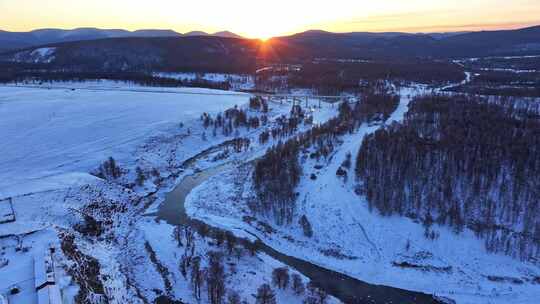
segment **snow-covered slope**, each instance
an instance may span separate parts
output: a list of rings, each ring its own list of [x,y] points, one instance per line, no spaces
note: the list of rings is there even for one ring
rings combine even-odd
[[[506,256],[490,254],[485,250],[483,242],[475,237],[470,230],[458,235],[445,227],[437,227],[440,237],[436,240],[429,240],[424,237],[423,225],[405,217],[381,217],[376,210],[370,211],[365,198],[355,193],[354,166],[349,171],[349,180],[336,176],[336,172],[349,152],[355,160],[364,136],[383,126],[364,124],[356,133],[344,136],[338,150],[327,161],[305,158],[302,164],[304,174],[298,187],[297,216],[291,225],[277,226],[272,219],[258,218],[270,225],[275,232],[267,233],[246,222],[245,217],[258,217],[246,208],[246,199],[250,197],[250,181],[235,193],[233,180],[250,180],[250,170],[242,172],[230,171],[214,178],[195,189],[187,199],[187,211],[191,216],[242,235],[246,231],[259,237],[275,249],[333,270],[339,271],[367,282],[425,292],[452,299],[459,303],[475,304],[482,303],[536,303],[540,296],[538,285],[540,270],[538,266],[521,262]],[[403,88],[401,102],[398,108],[384,124],[389,124],[401,121],[408,108],[409,96],[420,93]],[[305,237],[298,220],[300,215],[305,215],[309,220],[313,229],[313,238]]]
[[[43,48],[39,48],[32,50],[23,51],[16,53],[13,57],[15,62],[34,63],[51,63],[55,58],[56,47],[43,47]]]

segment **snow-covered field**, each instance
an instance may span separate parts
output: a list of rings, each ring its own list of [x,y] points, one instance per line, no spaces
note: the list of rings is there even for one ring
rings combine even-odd
[[[178,127],[179,123],[198,119],[203,112],[213,113],[248,102],[248,95],[231,94],[228,92],[203,89],[168,89],[166,93],[144,92],[145,88],[129,87],[140,91],[119,90],[108,82],[99,86],[105,90],[85,90],[0,87],[0,197],[6,197],[58,188],[71,183],[83,183],[88,180],[87,173],[94,169],[104,160],[111,156],[121,162],[132,162],[131,156],[135,148],[151,136]],[[89,89],[96,88],[96,83],[72,85]]]
[[[136,303],[151,302],[161,294],[192,303],[197,302],[187,279],[180,273],[179,265],[182,255],[193,254],[203,257],[209,251],[225,251],[210,238],[194,234],[195,249],[189,254],[187,247],[178,247],[172,236],[172,226],[155,218],[152,214],[177,182],[197,168],[204,168],[219,164],[213,159],[219,151],[193,164],[192,168],[184,171],[180,164],[203,151],[239,136],[249,138],[253,144],[249,150],[230,156],[229,161],[242,161],[264,153],[266,147],[257,143],[261,129],[239,128],[235,134],[226,135],[203,128],[200,116],[205,112],[213,115],[235,106],[245,107],[251,95],[203,89],[155,88],[135,86],[124,83],[99,81],[80,83],[29,84],[16,86],[0,86],[0,199],[11,197],[16,221],[0,224],[0,295],[6,296],[16,287],[20,294],[8,296],[10,303],[36,304],[34,260],[47,254],[50,247],[57,248],[52,258],[54,264],[56,284],[60,289],[64,303],[72,303],[79,290],[76,277],[81,262],[94,257],[99,264],[99,277],[110,303]],[[254,302],[253,295],[260,284],[271,281],[272,270],[283,264],[261,253],[251,257],[244,248],[241,259],[226,256],[227,288],[235,290],[250,303]],[[125,172],[120,180],[107,181],[89,174],[111,155]],[[85,234],[84,229],[89,216],[108,227],[97,236]],[[275,290],[279,303],[301,303],[302,299],[288,290]],[[290,111],[290,105],[277,103],[270,106],[269,123]],[[322,109],[314,109],[314,122],[323,122],[336,112],[332,106],[325,104]],[[74,236],[74,243],[83,256],[69,257],[64,249],[66,236]],[[147,179],[143,186],[131,187],[124,186],[135,178],[135,167],[141,167]],[[12,212],[5,201],[0,201],[2,214]],[[163,272],[163,265],[169,272]]]
[[[9,297],[10,303],[36,303],[37,299],[34,291],[34,259],[45,254],[50,243],[59,248],[58,229],[69,228],[78,221],[74,212],[89,202],[81,198],[80,189],[86,185],[102,185],[102,181],[89,174],[111,155],[123,166],[133,166],[140,152],[139,147],[151,138],[166,134],[185,132],[190,125],[200,125],[199,118],[204,111],[213,114],[236,105],[246,104],[250,96],[203,89],[170,89],[166,92],[156,92],[155,88],[134,87],[123,83],[101,82],[50,85],[46,87],[0,87],[0,199],[2,215],[10,219],[11,204],[7,197],[13,197],[13,207],[16,221],[0,224],[0,241],[1,245],[0,268],[0,295],[6,295],[14,286],[22,290],[20,294]],[[58,282],[66,303],[70,303],[77,290],[61,268],[57,267]],[[197,152],[197,145],[185,148],[185,156]],[[56,257],[59,263],[65,264],[65,259],[58,253]],[[100,253],[97,245],[94,249],[100,256],[111,257]],[[159,155],[150,155],[151,158],[159,160]],[[117,192],[105,191],[114,197]],[[179,123],[186,124],[182,131]]]

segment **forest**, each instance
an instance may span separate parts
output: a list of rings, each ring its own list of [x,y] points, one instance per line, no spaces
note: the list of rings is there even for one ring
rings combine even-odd
[[[209,81],[201,78],[197,78],[192,80],[181,80],[154,76],[148,73],[138,72],[78,72],[56,71],[49,71],[34,69],[21,69],[16,67],[6,66],[6,70],[0,71],[0,83],[35,83],[44,84],[58,82],[80,82],[100,80],[122,81],[138,85],[160,87],[193,87],[215,89],[224,90],[228,90],[232,87],[228,81],[221,82]],[[0,64],[1,69],[3,64]]]
[[[299,182],[302,174],[302,167],[299,160],[300,152],[309,153],[311,158],[328,158],[339,143],[339,137],[352,132],[359,128],[362,123],[374,120],[386,120],[397,107],[401,98],[392,91],[392,87],[384,82],[374,82],[355,103],[351,104],[344,102],[339,105],[339,112],[338,116],[321,125],[313,126],[310,130],[293,137],[287,137],[293,134],[300,122],[305,121],[302,109],[298,106],[294,107],[288,120],[284,118],[281,124],[267,133],[272,135],[277,143],[268,150],[266,154],[257,161],[253,173],[253,181],[257,198],[250,202],[250,208],[256,213],[273,216],[277,224],[288,224],[292,222],[296,206],[296,194],[295,189]],[[261,136],[261,140],[268,140],[269,136]]]
[[[306,63],[300,71],[292,73],[288,83],[292,87],[299,87],[316,88],[324,94],[334,94],[344,91],[362,91],[365,89],[361,84],[361,80],[371,83],[377,80],[384,79],[392,79],[393,81],[425,83],[429,84],[452,83],[463,81],[464,76],[462,68],[449,62],[442,62],[422,60],[402,60],[398,62],[383,60],[376,61],[342,62],[320,60],[310,63]]]
[[[540,97],[540,72],[533,70],[510,70],[503,68],[499,70],[490,67],[486,67],[475,71],[470,83],[448,89],[450,91],[454,91],[472,94],[503,96],[536,97]]]
[[[451,226],[457,234],[468,228],[484,241],[487,251],[503,253],[523,260],[537,261],[540,256],[540,117],[537,104],[507,98],[496,100],[472,96],[452,95],[428,95],[413,99],[403,124],[395,124],[365,137],[356,160],[356,173],[358,180],[357,193],[366,196],[370,208],[375,209],[384,217],[397,214],[421,221],[424,225],[426,237],[433,239],[437,238],[434,224]]]

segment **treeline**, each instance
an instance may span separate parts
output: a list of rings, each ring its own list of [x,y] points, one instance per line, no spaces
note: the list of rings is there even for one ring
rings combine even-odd
[[[297,139],[292,139],[283,144],[281,142],[269,149],[265,155],[257,162],[253,176],[254,180],[255,188],[258,194],[258,204],[253,209],[259,212],[268,213],[266,212],[271,211],[278,224],[291,223],[295,209],[294,202],[296,198],[295,187],[299,182],[302,172],[302,168],[298,161],[298,154],[300,147],[300,143]]]
[[[514,67],[503,67],[505,68],[494,67],[486,62],[487,66],[475,68],[471,70],[473,75],[471,82],[461,86],[450,88],[449,91],[463,92],[466,93],[483,95],[506,96],[531,97],[540,97],[540,71],[530,67],[521,67],[522,70],[515,69]]]
[[[395,124],[365,137],[357,158],[356,174],[360,181],[358,191],[367,197],[370,208],[375,208],[384,216],[397,214],[420,220],[425,224],[427,238],[437,238],[437,233],[431,230],[434,223],[452,226],[457,234],[465,228],[473,229],[477,236],[485,240],[486,248],[492,252],[500,252],[525,260],[538,260],[540,256],[540,119],[536,108],[523,103],[511,104],[508,98],[504,102],[490,101],[477,97],[432,95],[417,98],[413,101],[402,125]]]
[[[289,80],[289,85],[292,87],[314,88],[323,94],[336,94],[345,91],[360,91],[360,81],[366,81],[370,82],[382,80],[389,80],[407,82],[413,82],[429,84],[454,83],[464,80],[464,71],[458,66],[448,62],[443,62],[418,60],[419,61],[398,61],[400,62],[386,61],[346,62],[333,61],[327,62],[316,62],[305,64],[301,70],[292,74]]]
[[[376,118],[385,119],[396,109],[399,103],[399,96],[395,95],[385,83],[377,83],[353,105],[345,102],[340,105],[338,116],[320,125],[315,126],[306,132],[293,137],[284,142],[280,141],[268,150],[266,154],[257,161],[253,173],[254,188],[257,195],[256,199],[249,204],[252,211],[264,215],[273,215],[277,224],[292,223],[296,206],[296,188],[302,174],[302,167],[299,162],[299,152],[310,152],[310,157],[318,159],[323,158],[327,159],[335,149],[338,144],[339,137],[348,133],[352,133],[363,123]],[[291,117],[288,124],[282,124],[282,128],[271,132],[278,137],[283,134],[293,134],[298,124],[304,120],[304,115],[297,115],[303,111],[296,105],[296,110],[291,111]]]
[[[474,60],[465,61],[461,62],[469,69],[481,70],[485,68],[502,70],[506,69],[523,70],[535,70],[540,71],[540,57],[515,57],[509,56],[511,57],[490,57],[478,58]]]
[[[247,299],[242,299],[235,287],[228,284],[230,277],[238,273],[237,267],[242,259],[254,257],[260,248],[259,242],[252,242],[248,240],[236,237],[230,232],[217,229],[198,221],[192,221],[190,225],[174,227],[173,236],[178,247],[185,249],[179,261],[179,270],[184,279],[189,282],[189,285],[195,299],[199,302],[204,300],[204,294],[206,290],[207,302],[213,304],[236,304],[247,303]],[[271,284],[263,283],[258,287],[256,292],[253,296],[256,304],[277,304],[276,290],[290,290],[296,297],[304,299],[303,303],[316,304],[326,304],[329,297],[325,291],[312,282],[305,283],[303,278],[297,273],[290,273],[288,267],[279,267],[272,270]],[[197,254],[195,232],[212,247],[203,255]]]
[[[470,83],[449,89],[453,91],[483,95],[506,96],[529,97],[540,97],[540,71],[532,72],[518,72],[510,70],[491,70],[488,68],[473,71],[475,75]]]
[[[533,87],[529,86],[492,86],[474,83],[465,85],[449,89],[448,91],[452,91],[456,92],[481,95],[498,96],[530,97],[540,97],[540,86]]]
[[[231,89],[231,84],[227,81],[222,82],[210,81],[201,78],[197,78],[192,80],[183,80],[154,76],[145,73],[117,72],[78,72],[48,71],[28,71],[8,70],[10,71],[0,72],[0,83],[33,83],[44,84],[56,82],[80,82],[98,80],[122,81],[145,86],[168,87],[198,87],[214,89],[227,90]]]
[[[212,136],[216,136],[219,130],[226,137],[238,132],[238,128],[242,127],[248,129],[255,129],[268,123],[268,119],[267,114],[269,110],[267,102],[258,97],[254,97],[250,99],[250,111],[257,113],[250,116],[248,111],[235,106],[221,113],[219,113],[214,116],[207,113],[203,113],[200,118],[205,129],[212,129]],[[206,138],[206,132],[202,134]]]

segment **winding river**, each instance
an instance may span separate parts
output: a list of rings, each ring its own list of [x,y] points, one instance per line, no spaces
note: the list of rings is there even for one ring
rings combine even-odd
[[[258,244],[258,248],[270,256],[295,269],[303,274],[328,293],[345,303],[383,303],[406,304],[443,303],[432,296],[424,293],[410,291],[392,287],[370,284],[338,272],[321,267],[314,264],[282,253],[276,250],[264,243],[259,239]],[[184,206],[185,199],[193,189],[200,185],[211,177],[231,167],[232,166],[227,164],[205,170],[183,178],[179,184],[170,192],[166,196],[165,200],[159,207],[157,214],[158,219],[161,219],[172,225],[181,225],[187,223],[189,219]]]

